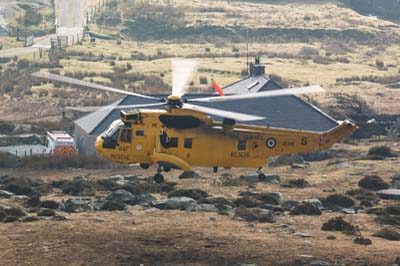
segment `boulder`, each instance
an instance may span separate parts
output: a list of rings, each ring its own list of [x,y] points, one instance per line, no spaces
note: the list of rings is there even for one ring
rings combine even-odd
[[[211,204],[194,204],[190,206],[189,205],[188,211],[211,212],[219,212],[219,210],[215,205]]]
[[[283,194],[279,192],[264,192],[262,193],[256,194],[255,197],[256,198],[262,202],[266,204],[277,205],[281,204],[284,200]]]
[[[400,189],[400,173],[395,174],[392,178],[392,187],[395,188]]]
[[[119,190],[112,191],[106,198],[106,200],[114,200],[122,202],[128,204],[132,204],[132,206],[134,201],[135,203],[135,198],[133,194],[130,192],[123,189],[117,189]]]
[[[188,197],[193,199],[196,201],[202,201],[209,196],[207,192],[203,190],[199,189],[180,189],[170,192],[168,195],[168,197]]]
[[[183,196],[181,197],[173,197],[166,199],[162,200],[158,200],[152,201],[151,205],[156,208],[161,210],[170,209],[183,210],[187,210],[191,208],[195,208],[196,207],[192,206],[197,204],[195,200],[191,198]]]
[[[313,198],[305,201],[303,201],[311,204],[312,204],[320,210],[321,210],[325,209],[322,203],[319,199]]]
[[[92,210],[94,209],[93,202],[94,202],[94,198],[88,197],[72,197],[65,202],[61,208],[61,210],[66,211],[64,212],[74,213],[87,211]]]
[[[280,176],[278,175],[265,175],[265,178],[260,180],[257,174],[254,175],[242,176],[240,176],[240,180],[242,181],[249,182],[259,182],[275,184],[279,184],[280,182]]]
[[[180,176],[179,174],[179,179],[194,178],[200,178],[201,176],[197,173],[193,171],[184,171]]]
[[[235,214],[237,216],[247,221],[251,222],[255,221],[264,223],[266,222],[270,223],[274,223],[275,221],[272,211],[258,208],[252,208],[240,207],[236,209]]]
[[[400,200],[400,189],[385,189],[377,192],[378,196],[383,199]]]
[[[300,204],[300,202],[293,200],[288,200],[282,203],[282,207],[285,211],[289,211],[293,209],[295,207],[299,206]]]
[[[0,198],[10,198],[15,195],[15,194],[9,191],[4,190],[0,190]]]

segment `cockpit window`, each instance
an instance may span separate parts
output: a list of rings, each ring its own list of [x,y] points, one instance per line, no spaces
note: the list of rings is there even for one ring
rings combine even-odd
[[[121,142],[130,143],[131,143],[132,139],[132,130],[130,129],[122,129],[120,137]]]

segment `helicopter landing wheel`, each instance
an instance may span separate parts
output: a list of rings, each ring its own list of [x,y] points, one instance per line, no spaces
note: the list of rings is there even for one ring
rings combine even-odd
[[[164,178],[163,175],[162,175],[159,173],[158,173],[154,175],[153,179],[156,183],[160,184],[164,182]]]
[[[258,179],[262,181],[265,180],[266,176],[264,173],[258,173]]]
[[[165,172],[170,172],[171,170],[171,168],[167,166],[163,166],[164,173]]]

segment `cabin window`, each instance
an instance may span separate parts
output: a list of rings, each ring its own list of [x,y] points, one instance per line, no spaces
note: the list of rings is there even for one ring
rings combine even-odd
[[[192,138],[185,138],[184,141],[184,148],[191,149],[192,147]]]
[[[137,130],[136,132],[136,136],[144,136],[145,134],[146,133],[142,130]]]
[[[174,137],[173,137],[169,139],[168,143],[168,147],[171,148],[177,148],[178,146],[178,138]]]
[[[121,142],[130,143],[131,143],[132,139],[132,133],[131,129],[124,129],[121,131],[120,140]]]
[[[246,150],[246,140],[239,140],[238,145],[238,149],[239,151],[244,150]]]

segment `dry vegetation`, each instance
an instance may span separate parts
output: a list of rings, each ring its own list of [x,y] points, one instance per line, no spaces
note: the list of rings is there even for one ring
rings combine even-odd
[[[170,210],[144,210],[134,207],[129,207],[123,211],[91,211],[73,214],[57,211],[58,215],[66,216],[67,220],[63,222],[41,216],[38,221],[22,223],[0,223],[0,236],[2,262],[8,265],[52,265],[56,260],[58,265],[103,265],[129,265],[133,264],[156,265],[236,265],[242,263],[254,263],[258,265],[309,265],[310,261],[321,260],[334,264],[348,265],[392,265],[398,255],[399,242],[382,239],[383,231],[388,236],[388,227],[393,231],[398,231],[398,226],[389,226],[381,224],[373,212],[350,215],[325,212],[318,216],[292,215],[286,212],[275,217],[275,223],[247,222],[237,218],[210,212],[193,212]],[[250,186],[258,192],[269,192],[280,191],[286,200],[307,200],[313,198],[326,198],[331,195],[342,195],[351,190],[356,191],[360,179],[367,175],[376,174],[388,182],[393,174],[400,171],[399,159],[378,161],[356,159],[353,155],[348,158],[339,158],[310,163],[305,169],[292,169],[288,166],[281,166],[267,170],[279,174],[283,181],[303,178],[310,184],[302,188],[285,187],[277,185],[245,182],[232,185],[220,182],[222,176],[233,179],[243,175],[251,174],[250,170],[238,170],[233,173],[225,170],[214,175],[211,169],[197,169],[204,178],[196,179],[177,179],[178,172],[174,171],[166,174],[168,182],[178,182],[177,186],[173,192],[152,190],[152,195],[158,198],[176,195],[180,189],[199,189],[207,191],[209,196],[220,197],[233,201],[239,197],[239,192],[247,190]],[[135,168],[114,170],[36,170],[22,169],[17,173],[12,170],[2,170],[2,174],[18,177],[31,177],[36,181],[32,187],[38,186],[43,192],[42,200],[66,200],[69,196],[56,189],[47,195],[48,188],[42,182],[58,184],[65,193],[71,193],[66,188],[67,183],[58,182],[79,175],[90,175],[89,179],[100,184],[107,184],[97,180],[104,180],[117,172],[121,174],[149,174],[149,172]],[[342,215],[344,220],[352,225],[352,232],[329,231],[323,224],[329,220]],[[361,155],[366,155],[369,148],[376,145],[372,142],[336,145],[335,151],[346,150]],[[372,239],[372,245],[366,246],[355,244],[352,240],[361,233],[364,238]],[[394,206],[392,201],[381,200],[373,209],[377,213],[384,206]],[[386,143],[395,153],[400,152],[393,142]],[[375,196],[372,191],[360,198],[353,193],[355,199],[361,200],[369,195]],[[13,204],[8,200],[1,200],[1,204]],[[310,237],[304,238],[298,235],[299,232]],[[102,196],[101,190],[95,195]],[[199,198],[207,196],[200,193]]]

